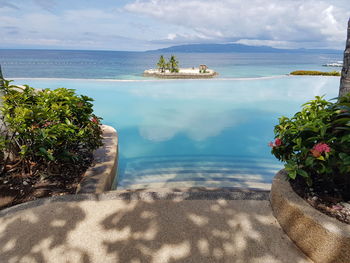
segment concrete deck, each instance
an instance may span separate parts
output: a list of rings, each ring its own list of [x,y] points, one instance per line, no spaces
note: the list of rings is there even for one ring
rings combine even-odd
[[[298,249],[283,232],[273,216],[269,201],[265,200],[230,200],[236,198],[265,199],[267,195],[238,193],[229,195],[233,198],[226,198],[222,193],[210,199],[211,193],[203,193],[195,200],[191,200],[190,195],[177,194],[173,195],[148,193],[141,194],[116,191],[101,195],[84,195],[72,197],[57,198],[54,202],[43,201],[0,212],[0,262],[136,262],[189,262],[212,263],[216,262],[293,263],[311,262]]]

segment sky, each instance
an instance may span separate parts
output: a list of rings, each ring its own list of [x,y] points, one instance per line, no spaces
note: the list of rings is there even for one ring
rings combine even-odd
[[[76,49],[87,50],[107,50],[138,51],[149,50],[176,45],[199,43],[238,43],[250,45],[264,45],[280,48],[326,48],[343,50],[345,45],[347,22],[350,16],[350,9],[349,0],[167,0],[0,0],[0,48]]]

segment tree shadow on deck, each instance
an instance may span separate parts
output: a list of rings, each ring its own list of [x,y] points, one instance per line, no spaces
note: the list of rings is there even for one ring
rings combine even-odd
[[[170,194],[155,192],[139,191],[133,191],[121,193],[113,192],[82,199],[78,195],[73,202],[55,202],[0,217],[0,262],[108,262],[133,263],[138,262],[165,263],[194,262],[198,263],[237,262],[301,263],[308,261],[283,232],[271,213],[270,205],[267,201],[247,200],[227,200],[221,196],[215,196],[215,191],[207,190],[201,197],[192,195]],[[199,190],[192,191],[201,194]]]
[[[119,262],[212,262],[308,262],[284,234],[273,217],[269,217],[271,212],[268,202],[247,201],[249,200],[232,202],[225,200],[178,200],[124,201],[129,203],[129,209],[114,213],[107,217],[102,223],[102,227],[107,231],[115,231],[119,234],[115,236],[115,241],[103,241],[108,253],[115,255]]]
[[[51,204],[43,210],[41,206],[28,210],[20,216],[16,216],[16,214],[11,214],[0,218],[0,262],[53,262],[63,260],[61,259],[50,258],[49,252],[55,249],[60,249],[66,256],[71,255],[80,260],[76,261],[73,258],[73,262],[91,262],[88,253],[80,248],[67,245],[67,240],[71,232],[75,230],[79,223],[83,221],[86,217],[84,211],[75,204],[63,203],[59,204]]]

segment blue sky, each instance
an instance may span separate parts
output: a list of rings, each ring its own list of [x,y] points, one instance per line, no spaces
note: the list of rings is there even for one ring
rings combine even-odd
[[[0,48],[42,48],[65,49],[120,50],[149,50],[174,45],[196,43],[240,43],[252,45],[266,45],[281,48],[322,48],[343,49],[345,45],[346,29],[347,21],[350,16],[349,0],[204,0],[52,0],[0,0],[0,27],[1,33]]]

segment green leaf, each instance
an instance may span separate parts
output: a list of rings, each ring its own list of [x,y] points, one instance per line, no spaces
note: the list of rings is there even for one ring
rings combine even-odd
[[[296,178],[297,172],[294,170],[290,171],[288,171],[288,175],[290,178],[294,180]]]
[[[39,150],[40,152],[46,155],[48,154],[46,149],[42,147],[40,147]]]
[[[312,166],[314,162],[314,157],[310,156],[308,157],[307,157],[305,162],[306,166]]]
[[[346,124],[350,122],[350,118],[341,118],[336,120],[332,123],[337,124]]]
[[[47,158],[52,161],[56,160],[55,159],[53,155],[51,154],[47,154]]]
[[[322,155],[316,158],[317,159],[323,161],[325,161],[325,159]]]
[[[308,173],[304,170],[302,169],[298,169],[297,171],[297,175],[298,174],[305,178],[309,177]]]
[[[310,187],[311,187],[313,183],[311,177],[307,177],[306,180],[307,185]]]

